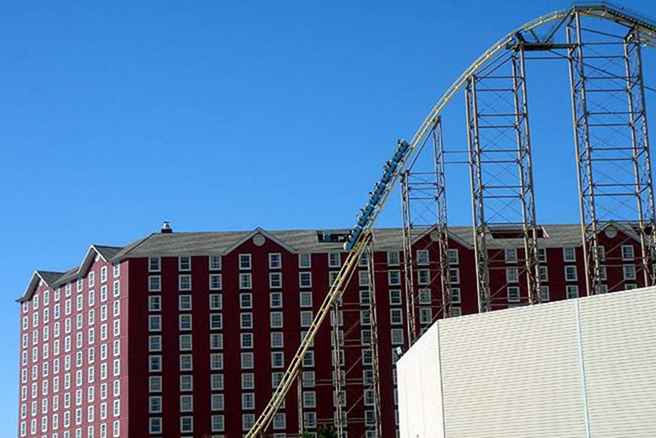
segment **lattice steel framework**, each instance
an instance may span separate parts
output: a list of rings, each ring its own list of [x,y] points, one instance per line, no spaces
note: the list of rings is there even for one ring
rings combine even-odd
[[[479,307],[480,312],[492,310],[497,304],[504,305],[506,300],[500,296],[505,287],[491,291],[488,239],[495,229],[507,230],[514,229],[519,231],[523,240],[526,282],[529,303],[540,303],[540,292],[537,247],[537,234],[527,96],[524,51],[522,44],[516,44],[509,55],[500,58],[469,78],[465,87],[468,143],[474,229],[474,239]]]
[[[338,437],[348,436],[352,431],[348,429],[355,424],[361,424],[366,431],[372,431],[379,437],[381,428],[378,347],[378,334],[373,249],[373,244],[370,244],[363,253],[358,264],[358,297],[354,300],[350,293],[346,293],[335,304],[331,312],[331,325],[332,373],[330,383],[333,395],[333,413],[332,424]],[[366,348],[369,352],[371,361],[366,364],[363,360],[363,352]],[[365,413],[363,417],[352,415],[359,406]],[[373,422],[369,421],[366,411],[373,411]],[[361,320],[362,311],[368,312],[368,318]],[[361,394],[353,400],[349,400],[349,394]],[[354,372],[360,367],[363,373],[362,377]],[[355,387],[355,391],[348,390]],[[327,421],[320,421],[322,425]]]
[[[581,14],[574,13],[566,24],[566,35],[569,46],[568,59],[578,177],[579,197],[587,293],[591,295],[603,292],[602,253],[598,238],[601,231],[608,223],[620,223],[626,225],[628,230],[637,234],[641,247],[641,264],[645,285],[653,285],[655,280],[651,262],[656,243],[655,225],[656,219],[643,78],[641,48],[641,34],[631,27],[625,36],[584,26]]]
[[[632,206],[627,209],[631,214],[627,222],[640,237],[642,244],[642,264],[649,283],[654,283],[654,273],[647,274],[651,252],[654,247],[654,201],[646,122],[640,48],[641,41],[654,47],[656,40],[656,22],[624,9],[604,3],[578,5],[537,17],[505,35],[473,61],[440,97],[409,142],[399,142],[392,163],[411,162],[433,130],[444,109],[461,88],[466,90],[470,175],[472,187],[480,311],[490,310],[496,294],[490,290],[487,256],[487,234],[497,225],[519,224],[524,239],[527,282],[530,287],[529,301],[536,302],[540,299],[535,251],[537,236],[532,180],[530,139],[528,125],[523,48],[551,51],[567,47],[570,66],[572,98],[584,235],[587,275],[599,275],[597,246],[592,237],[604,222],[602,200],[630,198]],[[390,172],[394,165],[387,169],[358,219],[347,244],[347,257],[328,293],[318,309],[306,336],[290,361],[279,385],[247,434],[247,438],[259,437],[265,433],[302,367],[302,361],[320,327],[355,272],[357,263],[372,237],[371,229],[398,179],[398,172]],[[511,133],[506,138],[507,144],[495,145],[495,138],[485,140],[485,113],[481,111],[481,82],[493,73],[504,52],[510,53],[511,73],[504,77],[511,83],[510,111],[496,110],[496,114],[505,114],[509,120],[497,128]],[[630,30],[628,34],[620,36],[619,47],[623,48],[623,56],[589,55],[595,45],[587,41],[583,46],[581,17],[592,17],[607,24]],[[625,106],[623,110],[594,109],[590,99],[594,94],[610,95],[611,90],[596,90],[588,85],[597,80],[589,71],[604,71],[605,66],[590,68],[596,59],[624,64],[623,72],[604,76],[603,80],[617,79]],[[598,170],[602,163],[611,164],[617,161],[630,170],[631,182],[602,182],[604,173]],[[611,130],[628,127],[630,142],[602,142],[604,125]],[[595,122],[596,112],[624,118],[622,122]],[[564,27],[570,44],[554,44],[554,38]],[[497,147],[508,148],[508,155],[497,160],[491,157]],[[622,155],[622,160],[606,159],[612,151],[618,153],[627,151],[628,159]],[[508,171],[497,173],[494,168],[505,163],[514,177],[508,180]],[[612,187],[623,188],[613,195],[601,196]],[[591,289],[593,293],[598,280],[593,278]],[[503,175],[501,182],[494,179],[495,175]],[[621,202],[624,209],[630,204]],[[518,218],[500,217],[514,215]]]
[[[344,409],[344,389],[346,385],[345,373],[342,365],[345,357],[344,346],[344,342],[342,297],[334,303],[331,313],[331,335],[332,357],[332,372],[333,402],[334,410],[333,423],[337,438],[343,438],[347,425],[347,420]]]
[[[428,142],[431,149],[427,151],[430,155],[430,170],[417,170],[417,161],[410,163],[407,169],[401,174],[402,216],[404,283],[407,334],[410,346],[419,335],[417,327],[417,299],[418,291],[416,281],[418,268],[428,268],[430,275],[429,284],[423,286],[434,290],[435,283],[439,283],[440,293],[439,307],[431,320],[450,316],[451,301],[448,258],[448,239],[445,167],[445,155],[443,143],[441,118],[438,118],[429,135],[419,151],[417,157],[426,149]],[[429,262],[428,266],[418,266],[414,253],[417,249],[428,250],[435,241],[438,249],[438,260]],[[429,243],[420,248],[416,244],[417,239],[426,233],[430,233]]]
[[[374,436],[379,437],[382,433],[382,428],[381,405],[380,401],[381,393],[380,388],[378,338],[378,322],[376,299],[375,267],[374,252],[374,248],[371,242],[367,247],[364,253],[367,264],[367,271],[369,287],[369,307],[371,326],[371,333],[369,346],[371,351],[371,365],[370,369],[371,375],[371,380],[365,379],[365,388],[373,394],[374,426],[373,428]],[[367,373],[368,369],[363,365],[363,372]]]

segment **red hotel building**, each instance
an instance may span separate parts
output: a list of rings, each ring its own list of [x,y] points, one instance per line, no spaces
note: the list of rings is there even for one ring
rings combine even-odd
[[[21,326],[18,436],[58,438],[157,437],[241,437],[263,409],[327,291],[330,279],[340,268],[343,257],[341,246],[322,231],[266,231],[258,229],[251,232],[156,233],[123,247],[90,246],[80,266],[63,273],[36,271],[19,303]],[[397,435],[395,360],[397,347],[405,348],[406,337],[400,229],[377,229],[374,258],[382,437],[391,438]],[[347,419],[348,437],[372,437],[374,424],[373,370],[371,359],[370,290],[365,262],[344,293],[339,321],[343,338],[341,363],[346,391],[341,397]],[[268,431],[276,438],[296,436],[301,415],[305,430],[313,432],[319,424],[332,424],[334,411],[331,327],[326,323],[315,339],[313,348],[304,361],[300,388],[291,391]],[[559,300],[585,293],[579,225],[544,225],[540,241],[541,277],[544,300]],[[507,233],[490,237],[490,278],[497,308],[526,303],[525,279],[520,274],[523,254],[520,240]],[[610,292],[642,286],[639,243],[630,228],[609,224],[598,236],[604,248],[606,286]],[[465,314],[477,312],[471,227],[452,227],[449,256],[454,312]],[[427,232],[414,241],[418,325],[429,326],[440,305],[437,245]]]

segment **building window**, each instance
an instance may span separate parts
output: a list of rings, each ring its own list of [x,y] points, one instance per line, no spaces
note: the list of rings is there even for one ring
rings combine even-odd
[[[192,287],[191,279],[191,275],[187,274],[183,274],[178,276],[179,284],[179,290],[182,291],[190,291]]]
[[[519,280],[518,268],[513,266],[514,267],[507,267],[506,270],[506,281],[509,283],[517,283]]]
[[[460,304],[461,302],[461,291],[459,287],[451,287],[450,292],[451,290],[451,303],[454,304]]]
[[[391,339],[392,345],[403,345],[404,341],[403,330],[402,328],[395,328],[391,329]]]
[[[192,315],[190,314],[180,314],[178,318],[179,318],[179,330],[184,331],[192,330]]]
[[[566,285],[566,296],[568,299],[577,298],[579,297],[578,285]]]
[[[540,298],[542,302],[546,302],[550,301],[550,293],[549,286],[541,285],[540,288]]]
[[[339,272],[335,271],[331,271],[328,273],[329,277],[329,287],[333,287],[335,284],[337,280]]]
[[[565,280],[568,281],[577,281],[577,275],[576,266],[570,265],[572,266],[569,265],[565,266]]]
[[[312,286],[312,275],[310,271],[303,271],[299,272],[299,287],[302,288],[311,288]]]
[[[152,275],[148,277],[148,288],[149,292],[157,292],[161,291],[161,277],[158,275]]]
[[[306,408],[315,408],[316,406],[316,395],[315,391],[303,391],[302,397],[303,403],[303,407]]]
[[[547,261],[547,253],[546,248],[537,248],[537,253],[538,261],[544,263],[548,262]]]
[[[253,316],[251,312],[244,312],[240,313],[240,328],[243,329],[252,329],[253,327]]]
[[[223,374],[211,374],[210,383],[210,389],[213,391],[220,391],[224,389],[224,379]]]
[[[222,274],[210,274],[209,279],[209,289],[213,291],[216,290],[221,290],[222,288]]]
[[[422,305],[430,305],[432,300],[431,294],[431,290],[427,288],[422,288],[424,289],[419,289],[418,295],[419,297],[419,304]]]
[[[400,256],[399,251],[389,251],[386,253],[387,261],[387,265],[390,266],[398,266],[400,263]]]
[[[211,418],[211,431],[214,432],[223,432],[225,429],[224,420],[224,416],[222,415],[212,415]]]
[[[542,282],[548,282],[548,267],[546,266],[540,266],[538,267],[539,273],[539,280]]]
[[[270,295],[270,308],[275,309],[282,308],[283,304],[283,300],[282,293],[280,292],[271,292]]]
[[[210,294],[209,297],[209,306],[210,310],[222,310],[222,295],[220,294]]]
[[[182,256],[178,258],[178,267],[179,271],[190,271],[191,269],[191,257],[187,256]]]
[[[283,313],[278,311],[276,311],[270,313],[270,328],[283,328]]]
[[[624,288],[626,289],[624,290],[629,290],[636,289],[638,287],[636,283],[626,283]]]
[[[252,277],[250,273],[240,273],[239,276],[239,283],[240,289],[247,290],[251,289],[252,287]]]
[[[149,372],[161,372],[162,370],[162,356],[160,355],[149,355],[148,359],[149,363],[149,364],[148,368]]]
[[[636,272],[635,265],[631,264],[626,264],[624,265],[623,266],[623,278],[625,281],[628,280],[636,280]]]
[[[367,306],[371,304],[371,294],[369,289],[361,289],[359,292],[360,300],[360,302],[359,300],[361,306]]]
[[[424,266],[425,266],[429,265],[430,261],[430,257],[429,252],[428,250],[417,250],[416,253],[417,265]]]
[[[299,268],[311,268],[311,254],[307,253],[302,253],[298,255],[299,259]]]
[[[216,411],[223,411],[224,409],[224,395],[222,394],[212,394],[211,397],[211,410]]]
[[[621,250],[622,256],[622,260],[627,261],[634,260],[635,255],[634,252],[634,247],[631,245],[622,245]]]
[[[180,295],[178,298],[179,303],[178,306],[178,310],[181,311],[191,311],[192,309],[192,299],[191,295]]]
[[[402,325],[403,323],[403,313],[402,309],[398,308],[393,308],[391,309],[390,310],[390,323],[393,325]]]
[[[247,414],[242,414],[242,431],[246,431],[250,430],[255,421],[255,414],[249,413]]]
[[[241,389],[244,390],[253,390],[255,387],[255,380],[254,373],[242,373],[241,376]]]
[[[459,262],[459,253],[458,249],[448,249],[447,252],[447,256],[448,264],[451,265],[457,265]]]
[[[392,289],[389,291],[390,301],[390,305],[401,305],[402,303],[402,298],[401,291],[397,289]]]
[[[242,270],[250,270],[252,267],[252,259],[251,254],[239,254],[239,269]]]
[[[194,396],[185,394],[186,395],[180,395],[180,412],[193,412],[193,397]]]
[[[211,353],[210,356],[210,369],[213,370],[223,370],[223,354],[221,353]],[[221,386],[223,383],[223,375],[220,375],[221,382]],[[216,383],[213,380],[212,384]],[[213,379],[215,378],[213,374]]]
[[[192,335],[190,334],[182,334],[184,335],[179,335],[179,350],[182,351],[191,351],[192,347]]]
[[[193,369],[193,359],[191,354],[181,354],[179,357],[179,367],[180,371],[192,371]]]
[[[222,268],[222,257],[218,255],[213,255],[215,256],[209,256],[209,270],[212,271],[220,271]]]
[[[251,333],[241,333],[240,336],[240,343],[241,349],[251,349],[254,347],[253,342],[253,334]]]
[[[149,347],[148,345],[148,350],[151,352],[157,352],[161,351],[161,336],[157,335],[153,335],[148,337]]]
[[[331,268],[339,268],[341,265],[341,253],[333,251],[330,251],[328,255],[328,266]]]
[[[419,269],[417,272],[418,280],[418,284],[421,285],[426,285],[430,284],[430,271],[427,269]]]
[[[180,419],[180,432],[183,433],[189,433],[193,432],[193,417],[191,416],[181,416]]]
[[[515,286],[510,286],[507,288],[507,292],[508,302],[515,303],[520,301],[520,291],[519,287]]]
[[[149,315],[148,318],[148,327],[149,331],[161,331],[161,316],[157,315]]]
[[[213,350],[219,350],[223,349],[223,335],[220,333],[211,333],[210,336],[210,349]]]
[[[279,413],[281,412],[274,414],[273,421],[273,429],[276,430],[285,430],[286,428],[286,414],[284,413]]]
[[[361,287],[368,287],[369,285],[369,272],[364,270],[358,272],[358,285]]]
[[[160,272],[161,268],[161,259],[158,257],[149,257],[148,270],[150,272]]]
[[[271,364],[272,368],[276,369],[279,368],[284,368],[284,354],[283,352],[273,351],[275,352],[271,352]]]
[[[150,376],[149,379],[149,392],[152,393],[160,393],[162,389],[162,377],[160,376]]]
[[[517,261],[517,249],[515,248],[506,248],[505,251],[505,262],[508,263],[516,263]]]
[[[149,413],[161,413],[162,411],[162,397],[160,396],[151,396],[148,398],[149,408]]]
[[[241,293],[239,294],[240,300],[240,308],[243,309],[251,309],[253,304],[252,295],[251,293]]]
[[[401,283],[401,276],[400,271],[396,270],[390,270],[392,271],[388,271],[388,285],[393,286],[399,286]]]
[[[284,346],[284,337],[282,332],[272,332],[270,333],[271,343],[271,348],[283,348]]]
[[[282,258],[280,253],[270,253],[269,256],[269,269],[281,269],[282,265]]]
[[[240,354],[241,368],[244,369],[253,369],[254,367],[254,354],[251,352],[241,352]]]
[[[420,323],[423,325],[430,324],[432,321],[432,309],[429,307],[420,307],[419,311],[419,315]]]
[[[311,311],[301,311],[300,316],[300,324],[302,328],[308,328],[312,324],[313,318],[313,312]]]
[[[300,292],[299,297],[299,304],[301,308],[311,308],[313,304],[312,296],[312,292]]]
[[[273,272],[269,273],[269,287],[274,289],[278,289],[282,288],[282,274],[279,272]]]
[[[459,284],[460,282],[459,268],[451,268],[448,270],[449,280],[450,284]]]
[[[576,260],[576,255],[575,248],[573,247],[566,247],[564,248],[563,249],[563,258],[565,262],[575,262]]]

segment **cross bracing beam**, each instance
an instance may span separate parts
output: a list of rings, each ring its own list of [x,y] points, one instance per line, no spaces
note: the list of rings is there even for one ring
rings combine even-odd
[[[653,46],[656,34],[656,24],[625,9],[605,4],[578,5],[566,10],[556,11],[538,18],[514,30],[498,41],[474,61],[446,91],[439,99],[407,145],[407,150],[404,154],[403,161],[379,192],[376,201],[367,217],[367,222],[354,235],[347,248],[348,254],[347,261],[343,266],[336,282],[330,289],[305,339],[299,347],[273,396],[246,436],[252,438],[259,436],[267,429],[276,411],[284,399],[285,395],[290,388],[300,368],[300,361],[310,345],[319,326],[324,320],[334,302],[340,295],[353,272],[353,268],[364,248],[364,244],[371,238],[370,231],[374,224],[378,215],[387,202],[391,188],[397,183],[399,174],[412,162],[417,150],[431,131],[442,111],[460,89],[466,86],[471,78],[485,69],[487,64],[497,59],[498,55],[519,39],[519,34],[527,44],[535,44],[530,49],[541,49],[538,44],[555,44],[552,38],[568,20],[576,14],[582,17],[592,17],[609,21],[633,30],[639,35],[642,43]],[[545,46],[553,54],[556,49],[563,49],[554,45],[550,48]],[[541,31],[554,24],[547,30],[547,39]],[[596,91],[590,88],[589,95]],[[603,79],[599,82],[609,82]],[[646,225],[645,230],[650,228]]]
[[[514,226],[521,232],[524,250],[524,266],[528,303],[540,303],[539,267],[537,249],[537,231],[533,183],[532,156],[529,123],[524,53],[521,44],[506,60],[495,66],[493,72],[470,76],[465,90],[471,190],[472,194],[472,211],[479,311],[484,312],[506,305],[507,299],[499,294],[506,288],[500,288],[493,291],[490,284],[488,240],[490,232],[495,228]],[[481,94],[491,90],[490,96]],[[509,74],[503,74],[503,70],[509,70]]]
[[[651,262],[654,249],[654,200],[641,55],[641,34],[631,27],[624,37],[604,32],[599,32],[583,25],[585,17],[576,12],[566,23],[566,38],[571,47],[568,52],[573,127],[576,154],[586,287],[589,296],[607,290],[603,276],[604,267],[603,252],[599,242],[599,233],[606,223],[622,222],[633,228],[638,235],[641,246],[641,269],[645,285],[654,284],[654,275]],[[599,83],[610,84],[600,89]]]

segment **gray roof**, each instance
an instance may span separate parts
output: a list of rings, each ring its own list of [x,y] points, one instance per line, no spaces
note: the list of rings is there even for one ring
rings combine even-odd
[[[104,259],[109,260],[115,257],[115,256],[124,248],[122,247],[99,245],[94,244],[93,246],[95,247],[102,256]]]
[[[115,256],[115,260],[126,258],[154,256],[196,255],[223,254],[229,252],[237,245],[255,233],[260,232],[278,241],[291,250],[297,252],[323,252],[340,249],[343,244],[336,242],[319,242],[318,230],[281,230],[267,231],[258,229],[254,231],[204,232],[176,232],[168,234],[155,233],[126,247]],[[539,244],[543,247],[579,246],[581,242],[580,225],[543,225],[545,238],[541,238]],[[381,250],[402,248],[402,228],[377,228],[375,232],[375,248]],[[472,227],[457,226],[448,228],[450,235],[465,246],[473,247]],[[490,238],[488,246],[494,248],[516,247],[521,245],[520,239],[506,239]],[[428,232],[428,229],[413,230],[413,238],[416,239]],[[346,233],[348,229],[334,229],[329,232]]]
[[[228,253],[255,234],[260,233],[275,241],[292,252],[303,252],[318,253],[342,249],[342,242],[320,242],[319,232],[346,233],[349,229],[317,230],[277,230],[269,231],[258,228],[251,231],[197,232],[154,233],[122,247],[101,245],[91,245],[106,259],[115,263],[123,259],[154,256],[205,255],[219,255]],[[555,247],[575,247],[581,245],[581,229],[579,224],[551,224],[542,226],[544,237],[539,239],[539,246],[544,248]],[[375,238],[374,245],[376,250],[399,250],[402,245],[402,228],[379,228],[374,231]],[[75,267],[65,272],[36,271],[50,286],[58,286],[74,280],[79,276],[79,267]],[[473,235],[471,226],[449,226],[449,233],[454,240],[467,247],[473,247]],[[523,244],[519,238],[495,238],[491,236],[488,240],[488,249],[519,247]],[[637,239],[635,232],[627,225],[615,223],[618,229]],[[413,233],[413,240],[420,238],[432,229],[415,229]]]

